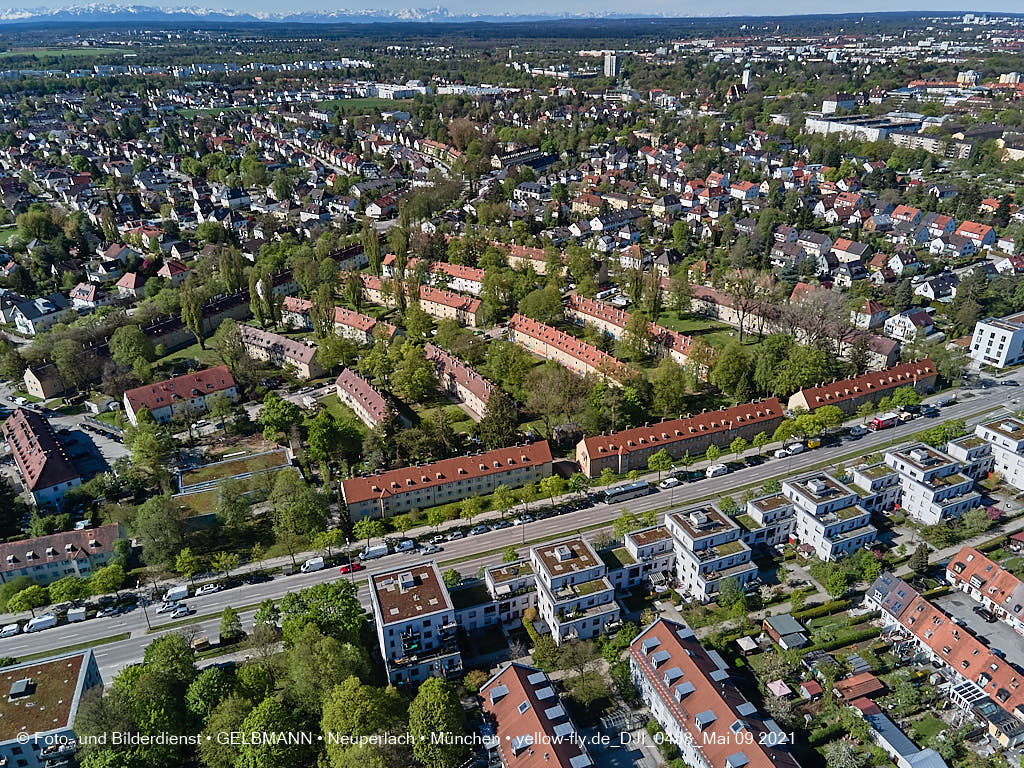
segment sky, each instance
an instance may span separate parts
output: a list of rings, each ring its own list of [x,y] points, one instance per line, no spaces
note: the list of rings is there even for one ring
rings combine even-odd
[[[110,4],[125,5],[133,4],[160,7],[183,7],[192,6],[221,10],[276,13],[372,8],[394,10],[440,5],[455,14],[528,14],[535,13],[575,15],[597,13],[709,17],[768,14],[772,15],[846,13],[854,10],[853,6],[824,2],[820,0],[776,0],[768,5],[762,0],[643,0],[629,3],[617,0],[520,0],[514,3],[503,0],[439,0],[418,3],[414,0],[355,0],[351,2],[333,2],[321,0],[107,0]],[[969,2],[962,0],[859,0],[855,10],[867,13],[889,11],[925,11],[1020,12],[1024,9],[1019,0],[984,0]],[[82,0],[45,0],[41,3],[0,0],[0,7],[64,7],[83,4]]]

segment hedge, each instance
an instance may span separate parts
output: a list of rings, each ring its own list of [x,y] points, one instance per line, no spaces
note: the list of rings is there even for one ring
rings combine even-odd
[[[808,737],[808,742],[810,746],[817,746],[834,740],[845,732],[844,726],[837,722],[811,732]]]
[[[981,552],[989,552],[999,548],[1005,544],[1008,538],[1006,535],[1001,535],[982,543],[974,548]]]
[[[849,608],[851,604],[849,600],[835,600],[826,603],[799,611],[794,613],[793,617],[798,620],[805,620],[812,619],[840,612]]]
[[[920,595],[927,598],[940,596],[946,594],[951,591],[949,585],[942,585],[923,592]]]
[[[822,643],[816,643],[801,649],[802,653],[806,654],[812,651],[830,651],[877,637],[881,634],[881,629],[873,627],[858,631],[850,635],[830,641]]]

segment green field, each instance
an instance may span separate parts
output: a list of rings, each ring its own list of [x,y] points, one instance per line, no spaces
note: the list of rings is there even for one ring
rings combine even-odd
[[[95,58],[108,55],[122,55],[131,50],[124,48],[68,46],[62,47],[36,47],[18,48],[0,52],[0,59],[6,59],[23,56],[31,56],[55,58],[65,56],[72,56],[86,58]]]
[[[691,313],[684,313],[668,310],[659,315],[658,323],[667,328],[694,337],[700,338],[709,345],[716,348],[725,348],[731,341],[738,340],[738,330],[724,323]],[[744,346],[749,347],[757,345],[760,341],[756,334],[748,331],[744,338]]]
[[[284,450],[269,453],[260,455],[228,460],[207,465],[182,473],[181,478],[182,488],[220,480],[238,475],[257,473],[283,466],[288,463]]]

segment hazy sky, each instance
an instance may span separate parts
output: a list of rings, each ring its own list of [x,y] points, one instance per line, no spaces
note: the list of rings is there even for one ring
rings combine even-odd
[[[378,8],[395,10],[439,5],[454,13],[506,14],[511,13],[552,13],[581,14],[610,12],[620,14],[630,13],[681,16],[710,16],[767,14],[776,15],[862,11],[866,13],[884,11],[917,10],[992,12],[1022,12],[1019,0],[982,0],[967,2],[960,0],[863,0],[852,6],[813,0],[778,0],[770,4],[760,0],[640,0],[628,3],[616,0],[521,0],[514,2],[487,0],[435,0],[428,2],[413,0],[356,0],[342,3],[319,0],[158,0],[109,0],[112,4],[125,5],[134,4],[163,7],[197,6],[211,9],[279,13],[320,10]],[[43,0],[47,7],[63,7],[84,4],[79,0]],[[32,7],[38,5],[30,0],[20,4],[17,0],[0,0],[0,7]]]

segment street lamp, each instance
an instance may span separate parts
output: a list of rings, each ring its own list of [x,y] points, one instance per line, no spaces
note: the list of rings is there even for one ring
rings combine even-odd
[[[152,631],[152,625],[148,613],[148,600],[144,594],[140,594],[139,602],[142,604],[145,619],[148,629]]]

